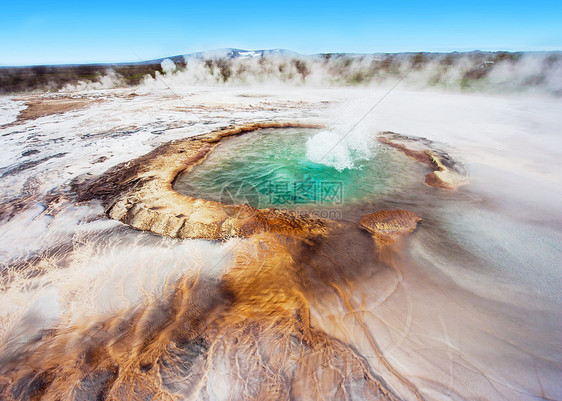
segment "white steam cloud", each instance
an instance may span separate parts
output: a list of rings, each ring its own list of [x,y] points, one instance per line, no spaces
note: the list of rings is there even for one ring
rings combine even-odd
[[[558,96],[562,95],[562,56],[559,52],[529,53],[474,53],[455,54],[399,54],[356,56],[348,55],[305,56],[267,55],[260,57],[247,57],[185,58],[185,67],[173,70],[170,63],[162,64],[163,73],[156,72],[154,77],[147,75],[144,80],[144,86],[149,89],[198,85],[255,85],[328,87],[341,86],[389,86],[401,78],[405,87],[486,92],[535,92]]]
[[[166,58],[168,59],[164,59],[161,63],[161,66],[162,70],[166,73],[170,73],[175,71],[176,70],[176,66],[172,59]]]
[[[325,87],[355,86],[366,87],[387,87],[400,80],[402,86],[415,89],[433,88],[448,91],[545,94],[558,97],[562,95],[562,52],[510,53],[505,52],[491,53],[474,52],[470,53],[416,53],[365,55],[330,54],[313,56],[306,56],[289,53],[272,53],[247,56],[242,51],[237,58],[230,55],[209,53],[196,57],[186,57],[184,62],[165,59],[159,64],[142,66],[144,72],[133,71],[141,80],[109,69],[95,82],[85,81],[65,85],[63,91],[106,89],[140,84],[146,90],[173,88],[187,88],[195,85],[206,86],[224,85],[229,86],[303,86],[320,88]]]

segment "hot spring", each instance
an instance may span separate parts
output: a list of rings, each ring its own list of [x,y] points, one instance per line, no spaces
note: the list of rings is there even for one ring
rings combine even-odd
[[[223,202],[229,204],[247,204],[257,208],[277,208],[313,213],[321,216],[357,222],[362,215],[391,205],[408,194],[423,187],[423,175],[427,169],[390,146],[377,142],[375,133],[366,142],[359,157],[353,150],[348,151],[346,142],[334,143],[335,146],[315,148],[317,135],[324,135],[327,131],[316,129],[288,128],[261,129],[239,136],[223,139],[219,145],[203,162],[187,172],[180,175],[174,182],[174,189],[180,193],[198,198]],[[339,164],[333,164],[332,154],[343,148],[345,152]],[[326,157],[319,156],[323,151]]]

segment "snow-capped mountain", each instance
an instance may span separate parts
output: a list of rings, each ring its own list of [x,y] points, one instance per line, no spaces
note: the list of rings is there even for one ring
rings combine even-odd
[[[208,51],[191,53],[183,56],[186,58],[199,58],[203,59],[212,58],[257,58],[271,55],[286,56],[296,56],[300,54],[289,50],[281,49],[253,50],[248,50],[233,48],[224,48],[222,49],[217,49]]]

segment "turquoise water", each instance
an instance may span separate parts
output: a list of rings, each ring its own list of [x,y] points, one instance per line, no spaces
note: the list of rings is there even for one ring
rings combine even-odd
[[[174,189],[181,193],[204,199],[220,201],[231,204],[247,203],[254,207],[265,208],[269,207],[292,209],[335,211],[344,211],[362,204],[375,202],[423,181],[419,165],[392,148],[378,143],[373,135],[372,141],[367,143],[367,152],[363,151],[364,158],[354,160],[353,167],[339,170],[330,165],[311,161],[307,156],[307,141],[319,132],[318,129],[262,129],[240,136],[228,138],[215,149],[204,162],[176,179]],[[344,140],[339,146],[346,146]]]

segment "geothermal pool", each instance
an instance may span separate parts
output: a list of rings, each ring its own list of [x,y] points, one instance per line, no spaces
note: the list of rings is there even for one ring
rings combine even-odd
[[[98,99],[88,108],[0,127],[5,145],[0,173],[3,185],[0,242],[0,396],[1,400],[292,399],[516,400],[561,399],[560,373],[562,369],[560,273],[562,211],[559,204],[560,117],[558,99],[417,92],[394,92],[358,132],[341,141],[335,157],[322,158],[344,131],[329,116],[350,114],[336,112],[372,92],[300,89],[247,97],[248,89],[205,89],[185,91],[181,102],[166,91],[130,94],[126,91],[86,92],[79,96]],[[279,207],[277,195],[286,195],[291,182],[341,182],[341,197],[283,197],[287,211],[330,212],[331,230],[324,235],[265,233],[219,241],[169,238],[137,229],[108,218],[101,200],[78,201],[71,185],[103,174],[120,163],[128,163],[172,140],[182,140],[232,124],[254,121],[259,117],[268,120],[320,119],[329,129],[264,129],[224,139],[205,159],[174,182],[175,190],[203,199],[257,202],[258,207]],[[377,140],[377,132],[386,130],[429,140],[466,167],[471,181],[455,190],[436,189],[423,183],[429,168]],[[365,213],[406,208],[423,218],[415,231],[382,249],[357,223]],[[11,99],[2,99],[14,110],[24,106]],[[252,185],[228,187],[241,180]]]
[[[174,189],[180,193],[198,198],[219,201],[229,204],[248,203],[255,208],[268,208],[293,209],[339,219],[357,222],[361,216],[372,211],[374,207],[384,207],[409,191],[423,189],[423,172],[427,169],[390,146],[377,142],[375,132],[366,139],[360,153],[355,149],[346,152],[345,157],[350,166],[333,164],[333,160],[329,158],[334,151],[321,140],[323,136],[330,133],[325,130],[294,128],[271,128],[257,130],[246,134],[225,139],[218,146],[203,162],[187,172],[180,175],[174,182]],[[334,146],[336,151],[346,147],[345,143]]]

